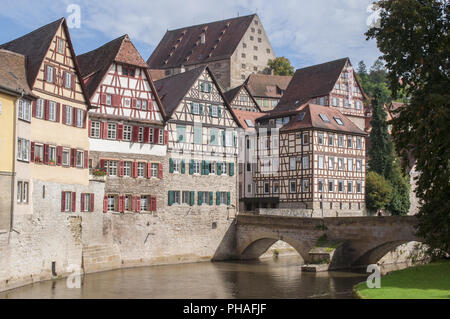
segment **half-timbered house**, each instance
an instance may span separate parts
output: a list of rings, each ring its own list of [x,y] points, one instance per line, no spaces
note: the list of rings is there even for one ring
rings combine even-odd
[[[346,116],[337,109],[308,103],[302,106],[289,123],[280,128],[268,129],[266,135],[259,132],[258,141],[258,166],[254,177],[257,189],[256,197],[261,199],[261,207],[273,207],[301,209],[310,209],[315,216],[320,216],[322,208],[326,216],[347,215],[351,214],[358,215],[362,214],[365,208],[365,139],[366,133],[360,129]]]
[[[365,120],[366,116],[364,103],[367,103],[367,97],[362,88],[357,78],[349,58],[345,58],[333,61],[300,69],[296,71],[286,90],[280,100],[277,106],[264,117],[262,122],[285,123],[306,103],[327,106],[338,110],[345,115],[363,131],[365,128]]]
[[[169,211],[184,213],[191,211],[198,212],[210,212],[211,216],[216,215],[220,221],[229,214],[236,212],[237,206],[237,176],[236,172],[238,151],[237,146],[237,130],[239,123],[232,112],[222,92],[209,68],[204,66],[157,81],[155,85],[167,115],[168,145],[168,169],[165,170],[168,174],[165,184],[167,203]]]
[[[164,130],[164,111],[155,90],[148,67],[132,43],[128,36],[124,35],[94,50],[78,56],[80,68],[93,109],[89,112],[90,118],[88,123],[90,147],[91,151],[89,160],[92,174],[99,175],[106,173],[106,187],[103,207],[104,211],[123,212],[154,212],[164,204],[161,189],[163,174],[163,164],[166,154],[168,133]]]
[[[0,48],[21,54],[26,57],[26,73],[28,85],[37,99],[32,104],[30,118],[25,112],[20,119],[31,123],[22,132],[29,136],[29,143],[24,139],[18,145],[22,150],[18,157],[22,164],[27,163],[27,169],[21,172],[30,176],[15,187],[22,192],[22,200],[28,200],[32,205],[26,211],[32,215],[33,223],[41,226],[40,233],[44,242],[52,247],[45,234],[59,233],[63,234],[68,231],[67,223],[69,215],[92,212],[100,207],[98,203],[103,197],[103,187],[96,183],[90,183],[88,166],[89,148],[87,115],[90,105],[83,83],[70,37],[66,20],[62,18],[23,36],[0,46]],[[19,212],[26,212],[18,209],[14,211],[13,227],[24,227],[31,217],[21,218]],[[65,257],[69,252],[55,256],[44,256],[46,264],[51,257],[54,263],[60,265],[68,262]],[[27,103],[21,105],[22,111],[27,112]]]
[[[280,100],[287,88],[293,76],[283,76],[267,74],[251,74],[245,82],[248,89],[257,102],[260,108],[265,112],[273,110],[278,104]]]

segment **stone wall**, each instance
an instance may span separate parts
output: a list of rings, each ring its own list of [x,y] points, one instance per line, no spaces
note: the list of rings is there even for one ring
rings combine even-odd
[[[12,183],[13,177],[12,173],[0,172],[0,189],[2,190],[0,193],[0,233],[3,229],[3,231],[9,230],[10,226],[11,213],[12,197],[13,184]]]

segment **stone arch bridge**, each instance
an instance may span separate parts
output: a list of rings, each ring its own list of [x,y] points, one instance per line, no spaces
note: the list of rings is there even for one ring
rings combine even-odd
[[[235,222],[223,240],[213,259],[218,261],[228,259],[249,260],[258,258],[277,241],[281,240],[291,245],[299,253],[306,263],[310,262],[310,253],[320,238],[325,238],[339,244],[331,261],[330,269],[347,268],[377,263],[387,253],[402,244],[413,241],[422,241],[416,235],[417,218],[413,216],[397,217],[355,217],[317,218],[306,218],[239,214],[236,218]]]

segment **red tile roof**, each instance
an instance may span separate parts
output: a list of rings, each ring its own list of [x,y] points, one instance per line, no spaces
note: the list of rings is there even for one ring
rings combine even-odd
[[[246,83],[249,90],[254,97],[280,98],[283,94],[292,79],[292,76],[280,76],[276,75],[256,74],[252,74],[247,78]]]
[[[314,128],[324,130],[339,132],[343,132],[360,135],[368,135],[360,129],[349,119],[337,109],[331,107],[312,104],[306,104],[298,110],[298,112],[292,117],[291,121],[280,129],[282,132],[299,130],[309,128]],[[325,114],[329,121],[330,122],[325,122],[320,116]],[[339,125],[335,119],[336,118],[340,118],[344,125]],[[302,121],[298,121],[299,117],[301,113],[305,113],[304,117]]]
[[[240,123],[242,127],[246,130],[252,127],[249,127],[245,120],[249,120],[253,123],[253,127],[254,127],[256,127],[256,119],[264,115],[264,113],[258,112],[253,112],[234,109],[231,111],[233,111],[236,117]]]
[[[0,49],[0,90],[4,90],[20,97],[23,93],[29,97],[34,99],[35,98],[32,93],[27,81],[26,66],[26,57],[20,54],[5,50]]]
[[[231,57],[251,23],[256,14],[251,15],[182,28],[175,30],[167,31],[163,38],[150,57],[147,62],[152,69],[163,69],[197,64],[206,63]],[[201,34],[205,33],[205,43],[201,45]]]

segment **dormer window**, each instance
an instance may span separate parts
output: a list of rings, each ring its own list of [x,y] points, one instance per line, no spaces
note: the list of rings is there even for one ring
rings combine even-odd
[[[330,123],[330,122],[326,114],[319,114],[320,118],[326,123]]]
[[[135,69],[130,67],[124,66],[122,66],[122,75],[125,76],[134,77],[135,75]]]
[[[206,42],[206,37],[205,33],[202,33],[200,37],[200,42],[201,44],[205,44]]]
[[[342,119],[338,117],[334,117],[334,118],[338,125],[339,125],[343,126],[344,124],[342,120],[340,120]]]

